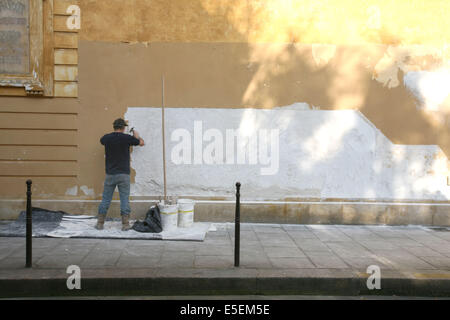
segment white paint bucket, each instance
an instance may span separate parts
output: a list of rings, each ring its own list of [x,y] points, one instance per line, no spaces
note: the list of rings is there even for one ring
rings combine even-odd
[[[194,207],[195,203],[193,200],[187,199],[180,199],[178,202],[178,227],[185,228],[191,227],[193,225],[194,221]]]
[[[178,209],[177,205],[167,205],[159,204],[158,206],[160,210],[161,220],[163,231],[169,231],[173,230],[177,228],[178,218]]]

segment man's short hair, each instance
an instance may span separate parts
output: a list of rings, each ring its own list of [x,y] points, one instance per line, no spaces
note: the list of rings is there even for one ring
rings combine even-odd
[[[114,130],[119,130],[124,128],[128,126],[125,120],[121,118],[116,120],[115,120],[113,124]]]

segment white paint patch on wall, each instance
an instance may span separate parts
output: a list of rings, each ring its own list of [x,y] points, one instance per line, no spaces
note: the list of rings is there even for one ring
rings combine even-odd
[[[78,186],[75,186],[71,188],[68,188],[65,194],[67,196],[77,196],[78,192]]]
[[[401,70],[405,73],[412,71],[421,70],[423,66],[414,63],[414,58],[420,57],[431,56],[437,59],[442,59],[445,49],[430,46],[416,45],[410,45],[406,46],[389,46],[386,51],[382,59],[377,64],[375,67],[373,78],[388,88],[394,88],[400,85],[399,70]]]
[[[306,109],[304,104],[297,104],[290,107],[269,110],[253,109],[224,109],[170,108],[166,109],[168,195],[232,197],[234,193],[234,185],[238,180],[243,184],[242,195],[245,200],[280,200],[288,197],[307,198],[375,199],[450,200],[450,189],[446,183],[448,159],[438,146],[406,146],[393,144],[371,123],[359,111],[349,110],[328,111]],[[216,129],[225,134],[227,129],[239,129],[243,123],[251,122],[253,131],[279,129],[279,171],[276,175],[263,176],[259,173],[262,165],[238,164],[226,165],[175,165],[170,158],[172,148],[178,143],[170,141],[172,131],[182,128],[194,135],[194,125],[195,121],[202,121],[204,132],[209,129]],[[146,147],[133,149],[131,165],[136,172],[135,182],[132,186],[132,196],[157,196],[162,194],[163,175],[162,164],[161,108],[129,108],[125,116],[131,126],[135,127],[146,141]]]
[[[84,185],[85,186],[81,186],[80,188],[86,196],[91,196],[91,197],[95,196],[95,194],[94,189],[91,189]]]
[[[322,67],[326,66],[335,55],[336,51],[336,45],[322,44],[313,44],[312,47],[312,54],[315,62],[318,67]]]
[[[450,94],[450,70],[442,69],[443,70],[431,71],[416,71],[408,72],[404,77],[404,86],[415,96],[418,101],[418,108],[429,111],[439,111],[441,105]]]

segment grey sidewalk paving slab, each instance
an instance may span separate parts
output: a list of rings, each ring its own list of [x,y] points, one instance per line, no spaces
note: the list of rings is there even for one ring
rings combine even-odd
[[[444,243],[448,242],[448,241],[439,237],[436,237],[432,235],[428,235],[424,236],[420,236],[408,237],[410,239],[422,244],[433,243]]]
[[[399,256],[382,256],[379,258],[383,258],[392,265],[398,270],[407,269],[412,269],[416,270],[425,269],[435,269],[432,265],[424,261],[424,260],[414,256],[409,257]]]
[[[7,269],[21,269],[25,267],[26,260],[24,255],[23,257],[14,257],[3,259],[0,260],[0,270]],[[41,259],[43,257],[33,257],[32,261],[34,265],[35,265],[37,261]]]
[[[396,250],[400,248],[396,245],[388,241],[382,240],[370,240],[364,241],[360,240],[359,243],[360,244],[366,248],[370,250]]]
[[[292,230],[287,230],[288,235],[294,240],[311,239],[318,239],[316,235],[312,232],[307,230],[302,231]]]
[[[298,258],[299,257],[306,257],[304,253],[299,249],[294,247],[264,247],[264,251],[269,258],[275,258],[290,257],[294,257]]]
[[[62,255],[87,255],[91,250],[95,248],[98,244],[84,244],[78,243],[73,245],[65,243],[66,244],[60,244],[53,248],[47,251],[48,256],[49,255],[53,255],[57,256]]]
[[[9,251],[9,254],[4,257],[9,258],[16,258],[25,257],[26,253],[26,251],[25,247],[21,247],[17,249],[12,250],[14,251]],[[33,255],[36,256],[43,256],[49,254],[49,249],[45,248],[34,248],[33,246]],[[0,256],[1,258],[1,254]]]
[[[204,256],[226,256],[230,255],[230,257],[233,253],[233,250],[231,246],[232,245],[224,246],[223,245],[219,246],[214,244],[215,245],[202,245],[196,248],[195,255],[199,256],[203,255]]]
[[[207,239],[204,243],[207,243],[212,245],[221,246],[231,246],[233,243],[234,245],[234,239],[233,241],[230,239]],[[202,244],[200,241],[199,243],[198,241],[197,246],[201,246]],[[195,247],[195,245],[191,246],[194,247]]]
[[[282,239],[275,239],[271,240],[263,239],[265,240],[260,240],[261,245],[264,247],[283,247],[281,248],[290,247],[295,248],[297,247],[296,243],[292,240]]]
[[[121,256],[122,252],[118,251],[103,251],[99,252],[95,251],[91,251],[84,259],[79,266],[82,268],[86,267],[89,268],[95,267],[99,268],[106,267],[114,267]]]
[[[195,268],[231,268],[234,264],[234,257],[230,256],[209,256],[203,255],[205,256],[196,256],[195,259]]]
[[[329,251],[329,249],[326,244],[321,241],[317,239],[295,239],[295,242],[298,247],[304,251]]]
[[[166,251],[173,251],[190,252],[194,252],[203,244],[196,242],[189,242],[175,241],[171,242],[165,241],[164,244],[163,250]],[[221,243],[223,242],[208,241],[208,243]]]
[[[165,253],[165,248],[163,247],[155,247],[151,246],[147,247],[131,247],[127,246],[122,250],[102,250],[94,249],[93,251],[100,253],[105,251],[122,253],[122,255],[132,259],[136,257],[146,257],[161,256],[164,251]]]
[[[120,257],[115,264],[116,267],[121,269],[126,268],[126,269],[147,268],[156,268],[160,267],[161,256],[147,257],[139,257],[131,259],[129,257],[122,255]]]
[[[223,238],[229,238],[229,231],[227,230],[219,230],[221,231],[208,232],[205,237],[205,239]]]
[[[255,232],[253,231],[241,231],[240,235],[240,239],[242,240],[249,241],[258,241],[258,238]],[[230,232],[229,235],[230,240],[234,241],[234,232]]]
[[[316,256],[321,257],[325,256],[325,257],[329,256],[333,256],[337,254],[331,250],[326,250],[328,251],[323,250],[325,251],[304,251],[305,256],[309,257]]]
[[[109,241],[97,242],[97,245],[93,248],[96,250],[102,250],[107,251],[114,250],[118,250],[120,251],[132,245],[130,243],[128,240],[124,240],[122,241]],[[89,241],[87,244],[89,245]]]
[[[261,241],[292,241],[291,237],[284,231],[281,229],[279,229],[283,231],[280,233],[260,232],[255,232],[258,240]]]
[[[241,248],[248,247],[258,247],[256,246],[262,247],[262,245],[260,241],[258,240],[242,240],[241,238],[240,244]],[[235,240],[233,239],[231,246],[234,247],[235,245]]]
[[[269,234],[273,237],[282,236],[286,235],[286,230],[280,227],[279,228],[269,227],[256,227],[252,230],[257,234]]]
[[[81,266],[83,276],[93,280],[92,284],[104,285],[94,279],[130,279],[125,283],[133,284],[136,278],[143,278],[142,286],[151,288],[164,283],[172,285],[182,291],[187,289],[182,283],[190,278],[200,280],[200,284],[192,283],[193,288],[212,288],[217,278],[224,280],[216,284],[223,290],[242,290],[246,285],[254,288],[255,292],[282,292],[282,288],[297,291],[303,287],[308,290],[325,289],[337,278],[342,279],[341,286],[357,293],[367,276],[367,266],[374,265],[381,267],[382,279],[391,279],[388,285],[390,292],[398,285],[400,289],[425,287],[434,292],[437,286],[445,289],[450,280],[450,242],[446,231],[436,231],[421,227],[298,225],[269,225],[243,224],[241,233],[240,268],[234,268],[234,225],[222,224],[214,231],[208,233],[204,242],[144,240],[68,239],[55,239],[45,238],[33,239],[33,270],[25,270],[25,238],[0,238],[0,281],[8,279],[67,279],[66,267],[73,264]],[[325,280],[315,284],[313,278]],[[246,279],[242,285],[235,279]]]
[[[265,255],[260,254],[256,253],[242,255],[240,255],[240,266],[244,267],[245,268],[271,268],[273,267],[271,262],[267,256]]]
[[[391,265],[388,261],[378,257],[367,257],[363,259],[359,257],[344,257],[340,256],[341,259],[348,265],[352,268],[355,269],[362,269],[367,270],[368,267],[374,265],[378,266],[383,272],[383,274],[385,270],[393,270],[396,268],[395,267]]]
[[[168,252],[164,252],[162,255],[160,260],[158,264],[158,267],[164,268],[168,267],[185,268],[192,268],[194,267],[194,263],[195,257],[194,253],[182,252],[178,252],[172,253]]]
[[[256,277],[259,269],[253,268],[237,268],[234,267],[230,268],[220,268],[216,269],[206,268],[183,268],[185,269],[169,268],[160,269],[156,272],[158,276],[169,277],[185,277],[190,276],[197,277],[226,278],[232,276],[243,278],[251,278]]]
[[[428,256],[421,256],[420,258],[424,260],[428,263],[432,265],[437,268],[443,268],[450,269],[450,258],[446,257]]]
[[[288,258],[270,258],[270,260],[274,268],[283,268],[287,269],[304,268],[312,268],[316,267],[311,263],[311,260],[306,257],[300,257],[298,258],[294,257]]]
[[[436,237],[438,237],[447,241],[450,241],[450,232],[448,231],[444,232],[442,231],[438,231],[440,232],[435,232],[434,235]]]
[[[317,268],[339,269],[345,269],[350,267],[342,260],[338,257],[334,255],[323,256],[311,255],[310,254],[309,258]]]
[[[421,257],[443,257],[444,255],[430,248],[424,246],[421,246],[417,247],[405,247],[404,249],[410,253],[416,256]]]
[[[70,254],[67,254],[63,255],[47,255],[36,261],[35,266],[41,268],[66,268],[71,265],[81,265],[81,264],[84,259],[86,255],[87,254],[78,255]]]
[[[314,230],[313,232],[316,237],[320,240],[324,242],[334,242],[349,241],[353,240],[348,236],[346,235],[342,232],[337,229],[335,230]]]
[[[291,231],[306,231],[308,230],[307,226],[303,225],[295,224],[282,224],[281,226],[284,230],[288,232]]]
[[[424,247],[424,245],[416,240],[403,238],[400,238],[395,240],[394,244],[399,247],[403,248],[416,247]],[[386,241],[385,239],[384,241]]]
[[[255,224],[249,223],[241,223],[240,228],[241,231],[254,231],[254,228]],[[218,230],[224,230],[233,231],[235,230],[235,226],[234,223],[227,223],[226,225],[222,227],[218,227]],[[271,228],[271,225],[267,224],[264,225]]]

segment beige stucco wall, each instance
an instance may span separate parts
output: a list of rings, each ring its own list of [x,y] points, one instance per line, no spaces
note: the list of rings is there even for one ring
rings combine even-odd
[[[221,1],[79,0],[82,18],[78,46],[78,98],[52,98],[0,97],[1,130],[0,145],[0,198],[5,199],[19,199],[24,197],[25,181],[30,176],[34,182],[34,197],[38,199],[100,199],[104,174],[103,149],[97,140],[110,129],[113,120],[124,115],[129,107],[156,107],[161,105],[161,75],[166,77],[166,107],[236,108],[249,107],[270,108],[304,102],[324,110],[358,109],[394,143],[412,145],[437,145],[450,157],[450,96],[440,104],[438,110],[431,111],[420,107],[417,99],[403,84],[403,75],[411,71],[434,71],[449,68],[450,49],[446,45],[450,37],[450,24],[447,18],[450,7],[449,1],[329,1],[322,3],[308,0],[300,1],[269,0],[263,1]],[[75,196],[70,194],[74,187],[78,188]],[[72,1],[59,1],[70,5]]]

